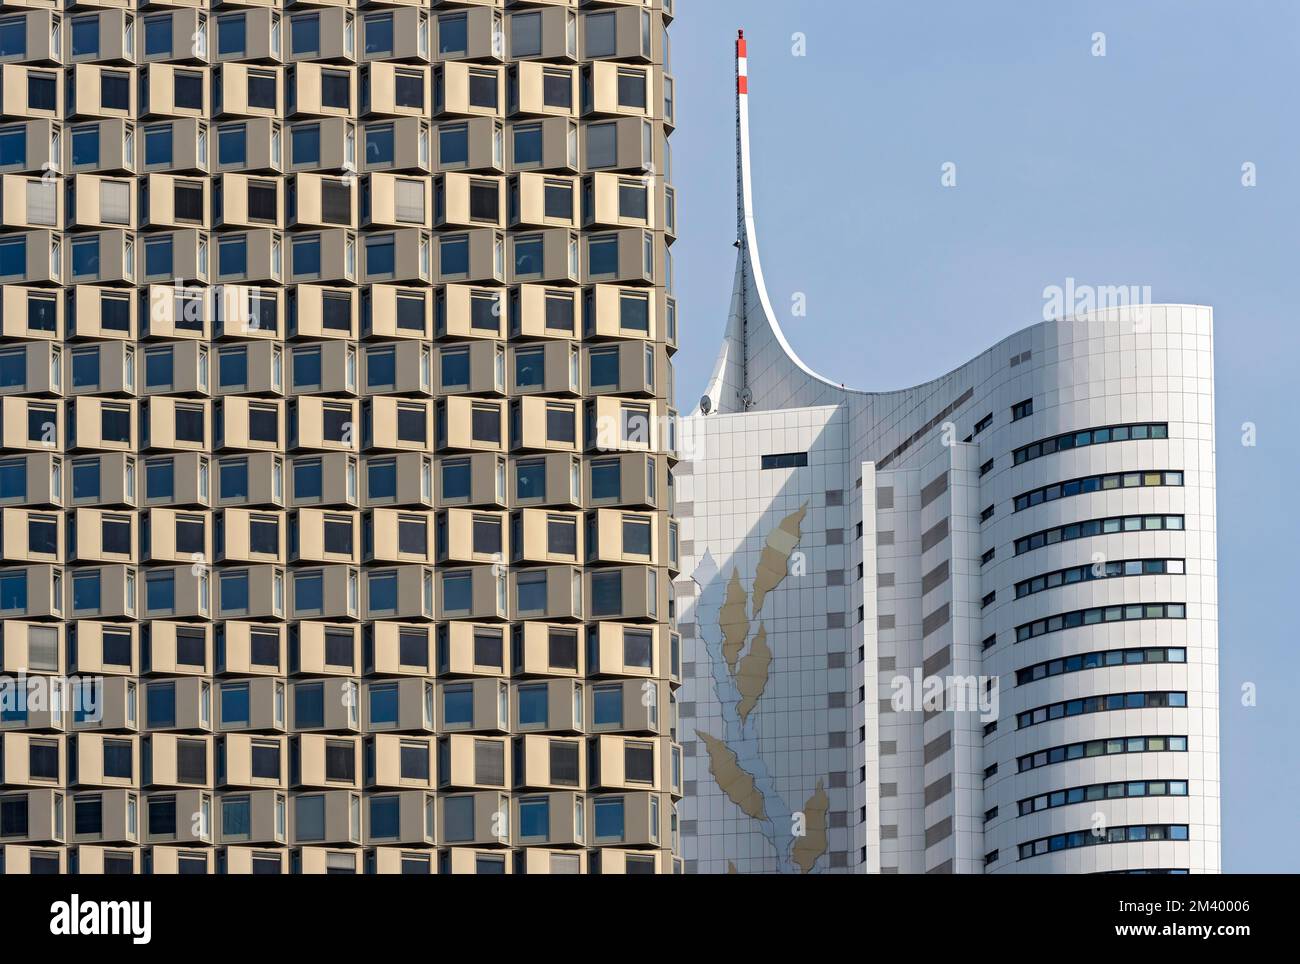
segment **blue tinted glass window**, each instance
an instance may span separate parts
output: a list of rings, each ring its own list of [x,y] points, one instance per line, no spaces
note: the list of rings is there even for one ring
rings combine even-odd
[[[371,612],[382,612],[395,611],[397,607],[397,574],[392,572],[374,573],[369,575],[368,584],[368,607]]]
[[[295,688],[294,723],[296,728],[315,727],[323,725],[323,684],[311,684],[299,685]]]
[[[398,688],[394,685],[384,685],[382,686],[372,686],[369,691],[369,720],[371,724],[393,724],[398,722]]]
[[[145,132],[145,165],[168,165],[172,163],[173,157],[173,134],[171,125],[147,128]]]
[[[619,384],[620,353],[618,349],[611,350],[592,351],[589,355],[590,386],[614,386]]]
[[[467,49],[467,16],[462,14],[440,17],[438,21],[438,49],[441,54],[464,53]]]
[[[77,56],[98,54],[99,48],[98,15],[86,17],[76,18],[72,20],[72,56]]]
[[[598,499],[620,498],[621,494],[621,463],[618,459],[593,463],[591,469],[592,499]]]
[[[246,161],[247,134],[246,125],[241,125],[226,127],[218,129],[218,160],[221,165],[243,165]]]
[[[92,237],[75,239],[72,243],[72,272],[74,276],[85,277],[98,275],[100,260],[100,241],[99,236]]]
[[[518,715],[520,725],[545,725],[548,720],[549,687],[544,685],[522,686],[518,689],[519,708]]]
[[[173,242],[170,236],[147,239],[145,243],[145,273],[150,276],[171,276],[173,263]]]
[[[516,275],[522,275],[539,274],[543,269],[543,258],[544,246],[541,237],[531,237],[523,239],[516,239],[514,243],[514,268]]]
[[[622,721],[622,708],[623,700],[622,687],[612,687],[598,688],[593,691],[593,707],[594,723],[598,725],[619,725]]]
[[[0,131],[0,166],[22,165],[26,162],[26,128],[22,127]]]
[[[442,464],[442,495],[444,499],[451,499],[468,498],[471,491],[471,470],[469,461],[449,461]]]
[[[0,57],[9,57],[20,58],[26,55],[26,21],[21,17],[7,19],[0,23]]]
[[[291,130],[291,141],[292,161],[293,165],[315,165],[319,163],[320,157],[320,128],[318,124],[312,124],[295,127]]]
[[[224,16],[218,19],[218,55],[237,55],[243,53],[246,48],[246,26],[244,13],[230,16]]]
[[[145,361],[145,376],[146,388],[165,388],[173,385],[173,352],[169,349],[159,351],[152,351],[146,352]]]
[[[242,612],[248,610],[249,598],[249,575],[247,571],[221,573],[220,582],[220,607],[223,612]]]
[[[441,379],[444,387],[469,386],[469,355],[467,351],[444,351],[441,356]]]
[[[319,52],[320,46],[320,19],[318,14],[313,14],[292,18],[291,23],[291,52],[295,55]]]
[[[448,725],[461,724],[470,724],[473,720],[473,692],[470,686],[447,686],[444,691],[444,723]]]
[[[159,17],[153,17],[145,19],[145,52],[146,56],[171,54],[172,50],[172,19],[170,15]]]
[[[589,274],[593,275],[616,274],[618,269],[618,242],[617,237],[605,237],[590,240],[588,250]]]
[[[395,838],[399,836],[400,820],[400,800],[397,796],[370,797],[370,837],[375,838]]]
[[[72,162],[74,166],[85,165],[97,165],[99,160],[99,126],[94,126],[72,130]]]
[[[368,127],[365,132],[365,153],[367,164],[376,165],[393,163],[395,156],[394,129],[392,124]]]
[[[609,799],[603,799],[597,798],[593,803],[595,834],[598,839],[621,839],[624,835],[625,818],[624,811],[624,802],[621,798]]]
[[[221,721],[222,725],[234,725],[247,724],[249,720],[249,689],[247,684],[224,685],[221,690],[221,701],[220,705]]]
[[[249,493],[248,484],[248,464],[246,460],[240,459],[220,463],[218,467],[219,479],[219,492],[221,500],[247,498]]]
[[[221,801],[222,823],[222,832],[224,836],[235,838],[248,836],[251,832],[251,800],[245,796],[237,798],[225,798]]]
[[[369,275],[392,275],[395,270],[395,241],[393,236],[382,236],[378,238],[367,239],[365,248],[366,252],[366,269]]]
[[[543,349],[516,350],[515,361],[515,388],[532,387],[541,387],[544,383],[544,370],[545,354]]]
[[[0,354],[0,388],[23,388],[26,383],[26,349],[18,349]],[[74,356],[73,385],[77,387],[76,360]]]
[[[526,573],[519,576],[517,583],[517,607],[520,612],[539,612],[546,610],[547,590],[547,581],[545,573]]]
[[[531,125],[515,128],[513,132],[514,156],[514,162],[516,166],[531,164],[540,164],[542,157],[542,131],[540,126]]]
[[[146,498],[150,500],[159,499],[171,499],[174,494],[174,466],[171,460],[167,460],[147,462],[145,470]]]
[[[14,276],[26,274],[26,237],[15,238],[0,240],[0,276]]]
[[[57,104],[57,75],[52,73],[30,71],[27,75],[28,109],[47,111],[55,111]]]
[[[88,611],[99,610],[101,603],[101,575],[99,571],[75,573],[73,577],[73,610],[78,611]]]
[[[367,493],[370,498],[393,498],[396,493],[396,464],[392,461],[370,462],[367,466]]]
[[[73,496],[74,500],[98,498],[100,493],[100,466],[99,459],[75,462],[72,467],[72,474]]]
[[[225,276],[246,274],[247,266],[247,243],[244,237],[229,239],[223,239],[218,248],[218,274]]]
[[[519,808],[520,835],[525,838],[549,837],[549,800],[542,798],[540,799],[520,801]]]
[[[148,726],[152,728],[173,726],[176,722],[175,711],[175,683],[160,683],[148,685],[146,693],[146,721]]]
[[[295,351],[293,357],[292,376],[294,387],[315,387],[321,385],[321,352],[319,348],[311,348]]]
[[[393,18],[391,14],[366,18],[364,40],[366,55],[392,52],[393,48]]]
[[[294,587],[294,606],[296,610],[306,612],[322,610],[323,606],[323,578],[320,572],[300,573],[295,576]]]
[[[467,274],[469,270],[469,239],[463,236],[449,238],[442,238],[440,245],[440,270],[443,275],[460,275]]]
[[[392,349],[383,349],[367,351],[367,387],[382,386],[390,386],[395,384],[395,360],[396,352]]]
[[[544,461],[517,463],[516,478],[517,498],[521,500],[544,498],[546,489],[546,465]]]
[[[295,462],[293,472],[293,491],[295,499],[317,499],[322,497],[322,463],[317,460],[302,462]]]
[[[27,606],[27,571],[0,573],[0,610],[6,611],[25,610]]]
[[[452,574],[444,574],[442,583],[443,593],[443,611],[469,611],[472,607],[472,577],[467,573],[456,573]]]
[[[222,351],[218,357],[218,385],[222,388],[243,386],[247,384],[247,348]]]
[[[441,167],[466,164],[468,160],[468,127],[461,125],[448,127],[440,128],[438,133],[439,143],[439,160]]]
[[[321,260],[320,237],[313,236],[308,238],[295,239],[293,246],[293,271],[295,275],[304,276],[319,275],[320,271]]]

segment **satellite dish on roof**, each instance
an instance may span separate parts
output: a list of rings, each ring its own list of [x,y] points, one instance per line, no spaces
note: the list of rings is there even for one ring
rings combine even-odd
[[[711,412],[712,402],[709,395],[706,394],[701,397],[699,404],[700,410],[703,415],[707,415]]]

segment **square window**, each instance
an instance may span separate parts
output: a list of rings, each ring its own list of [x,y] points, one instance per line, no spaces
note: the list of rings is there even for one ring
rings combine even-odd
[[[495,71],[471,70],[469,74],[469,106],[495,111],[498,107],[498,76]]]
[[[290,142],[292,165],[297,166],[319,166],[320,158],[321,133],[319,124],[313,123],[293,127],[290,132]]]
[[[320,52],[320,14],[308,14],[291,18],[290,27],[290,42],[291,52],[295,57]]]
[[[105,109],[120,110],[130,110],[129,96],[130,78],[128,74],[115,71],[101,71],[101,107]]]
[[[231,165],[242,165],[246,163],[247,157],[247,125],[242,124],[219,127],[217,134],[218,162],[221,166]]]
[[[57,79],[55,74],[33,71],[28,71],[27,76],[28,104],[29,109],[44,111],[55,111],[57,102]]]
[[[177,70],[174,74],[173,102],[177,108],[197,110],[203,110],[203,85],[204,75],[198,72]]]
[[[416,71],[396,70],[394,84],[394,101],[396,106],[422,110],[424,106],[424,76]]]
[[[364,49],[367,56],[390,54],[393,50],[393,14],[380,14],[366,17],[364,23]]]
[[[145,56],[163,56],[170,55],[173,51],[173,38],[172,19],[171,14],[160,16],[146,17],[144,23]]]
[[[276,74],[257,71],[250,71],[247,76],[247,101],[249,107],[273,110],[277,109],[277,93]]]
[[[350,96],[351,84],[350,75],[347,71],[331,70],[323,70],[321,74],[320,89],[321,103],[323,107],[346,110],[350,108],[351,100]]]
[[[438,18],[438,53],[444,56],[463,54],[467,51],[468,41],[468,26],[466,14],[443,15]]]

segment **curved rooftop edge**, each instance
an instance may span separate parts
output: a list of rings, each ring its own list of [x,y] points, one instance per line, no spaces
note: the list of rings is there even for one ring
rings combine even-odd
[[[858,399],[929,395],[929,390],[960,377],[977,359],[1008,342],[1019,341],[1044,326],[1092,322],[1158,308],[1207,308],[1201,305],[1155,304],[1105,309],[1096,313],[1037,322],[1007,335],[974,358],[929,381],[908,387],[878,391],[849,388],[815,371],[799,357],[776,318],[765,284],[758,244],[753,199],[750,135],[747,43],[741,30],[736,43],[736,105],[737,259],[730,307],[721,345],[703,396],[692,411],[692,416],[733,414],[786,408],[834,405]]]

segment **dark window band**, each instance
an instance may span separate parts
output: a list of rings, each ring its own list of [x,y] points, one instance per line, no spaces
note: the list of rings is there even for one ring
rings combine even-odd
[[[1017,685],[1023,685],[1049,677],[1098,668],[1165,663],[1186,663],[1186,648],[1154,647],[1105,650],[1049,660],[1017,670]]]
[[[1055,746],[1017,757],[1018,773],[1068,761],[1129,753],[1156,752],[1187,752],[1187,735],[1171,735],[1167,736],[1144,736],[1097,739]]]
[[[1039,531],[1015,540],[1014,546],[1015,554],[1019,555],[1052,544],[1103,535],[1130,532],[1167,530],[1180,531],[1184,529],[1184,515],[1135,515],[1103,518],[1083,521]]]
[[[1179,824],[1144,824],[1110,827],[1095,833],[1091,830],[1078,831],[1050,836],[1019,844],[1019,859],[1024,860],[1032,857],[1060,851],[1104,844],[1155,841],[1185,841],[1189,839],[1189,825]]]
[[[1119,560],[1080,565],[1043,574],[1018,582],[1015,586],[1015,596],[1019,598],[1050,589],[1089,581],[1127,576],[1181,574],[1185,573],[1185,559],[1138,559],[1134,560]]]
[[[807,467],[808,459],[806,452],[767,455],[762,455],[761,466],[763,470],[784,468]]]
[[[1180,471],[1164,470],[1142,470],[1133,472],[1111,473],[1087,476],[1033,489],[1016,496],[1014,500],[1014,511],[1022,511],[1042,503],[1083,494],[1133,487],[1160,486],[1183,486],[1184,473]]]
[[[1064,718],[1095,713],[1132,709],[1167,708],[1181,708],[1187,706],[1187,695],[1185,691],[1157,691],[1098,695],[1059,702],[1038,707],[1017,714],[1017,729],[1022,729],[1042,723]]]
[[[1025,816],[1044,810],[1085,802],[1141,797],[1188,796],[1188,780],[1178,780],[1143,780],[1100,783],[1053,791],[1018,801],[1018,816]]]
[[[1013,450],[1013,461],[1016,465],[1044,456],[1077,448],[1118,441],[1168,438],[1168,423],[1136,423],[1100,427],[1073,432],[1047,438]]]
[[[1095,607],[1055,615],[1018,626],[1016,630],[1016,643],[1038,636],[1066,629],[1111,622],[1152,619],[1185,619],[1185,603],[1140,603],[1110,606]]]

